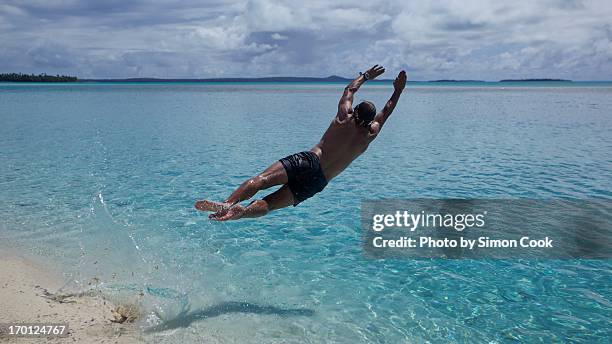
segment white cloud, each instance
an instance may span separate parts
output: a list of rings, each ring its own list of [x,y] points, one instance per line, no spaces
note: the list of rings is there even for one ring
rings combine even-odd
[[[69,73],[90,77],[152,76],[181,77],[291,75],[352,75],[371,64],[383,63],[391,70],[407,68],[413,79],[463,78],[492,80],[516,76],[555,77],[582,79],[612,79],[612,2],[606,1],[470,1],[442,0],[433,2],[413,1],[382,1],[358,2],[343,0],[332,2],[320,0],[298,1],[255,0],[246,2],[221,0],[210,2],[169,0],[156,2],[114,0],[106,2],[54,1],[21,1],[9,0],[0,5],[0,30],[3,40],[0,50],[0,67],[5,71]]]
[[[272,39],[277,40],[284,40],[288,39],[288,37],[280,34],[278,33],[273,33],[271,36]]]

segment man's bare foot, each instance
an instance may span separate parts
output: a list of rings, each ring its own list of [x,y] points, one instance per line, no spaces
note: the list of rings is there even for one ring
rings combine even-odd
[[[208,200],[200,200],[195,203],[195,208],[201,211],[218,212],[224,211],[228,210],[231,206],[231,204],[227,203],[210,201]]]
[[[217,221],[221,221],[236,220],[242,218],[246,210],[247,209],[239,204],[236,204],[228,210],[221,211],[213,214],[209,215],[209,219]]]

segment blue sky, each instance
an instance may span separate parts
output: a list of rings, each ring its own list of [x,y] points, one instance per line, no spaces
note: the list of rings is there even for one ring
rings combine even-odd
[[[82,78],[142,77],[185,78],[199,77],[318,76],[339,75],[349,77],[375,63],[382,64],[391,72],[406,68],[412,80],[426,80],[446,78],[496,80],[504,78],[546,77],[580,80],[612,80],[612,1],[534,1],[319,1],[279,1],[267,0],[237,1],[215,0],[210,1],[176,0],[141,1],[1,0],[0,8],[0,72],[55,73],[76,75]]]

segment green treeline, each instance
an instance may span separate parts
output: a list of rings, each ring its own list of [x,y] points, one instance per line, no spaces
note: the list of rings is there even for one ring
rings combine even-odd
[[[77,77],[72,76],[58,75],[52,76],[54,75],[40,74],[37,75],[33,74],[11,73],[2,73],[0,76],[0,82],[77,82]]]

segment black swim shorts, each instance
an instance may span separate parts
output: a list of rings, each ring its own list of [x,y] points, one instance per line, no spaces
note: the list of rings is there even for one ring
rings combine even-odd
[[[323,190],[328,183],[324,175],[317,155],[309,151],[305,151],[285,157],[279,160],[283,164],[288,176],[288,186],[292,193],[294,198],[294,206],[295,206],[319,192]]]

